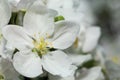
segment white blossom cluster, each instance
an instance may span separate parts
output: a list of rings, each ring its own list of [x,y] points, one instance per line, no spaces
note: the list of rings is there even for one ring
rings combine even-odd
[[[98,59],[96,59],[96,57],[103,58],[101,57],[100,57],[101,51],[100,53],[97,47],[98,47],[98,42],[100,38],[101,34],[101,30],[100,27],[95,25],[95,18],[92,12],[92,10],[86,0],[0,0],[0,80],[106,80],[103,70],[104,70],[104,67],[98,64]],[[102,60],[104,59],[100,59],[100,61]]]

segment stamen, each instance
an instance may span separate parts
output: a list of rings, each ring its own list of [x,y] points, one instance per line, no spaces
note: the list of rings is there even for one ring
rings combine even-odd
[[[117,64],[119,63],[119,58],[117,56],[113,56],[112,59],[113,62]]]
[[[46,54],[49,50],[48,47],[49,42],[45,41],[46,40],[42,37],[37,41],[33,41],[34,46],[36,46],[31,50],[34,52],[36,52],[40,55]]]
[[[78,47],[78,43],[79,41],[77,37],[74,43],[74,47],[77,48]]]

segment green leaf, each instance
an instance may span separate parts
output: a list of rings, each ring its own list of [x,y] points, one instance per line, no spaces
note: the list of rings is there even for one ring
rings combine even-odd
[[[61,21],[61,20],[65,20],[65,18],[64,17],[60,15],[61,16],[58,16],[54,18],[54,22]]]

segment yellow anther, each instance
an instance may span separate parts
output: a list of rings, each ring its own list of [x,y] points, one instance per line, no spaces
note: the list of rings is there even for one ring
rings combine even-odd
[[[77,48],[78,47],[79,39],[77,37],[74,43],[74,47]]]
[[[41,54],[46,54],[48,51],[48,47],[47,49],[48,43],[48,41],[47,43],[43,37],[41,37],[38,41],[34,41],[33,43],[35,47],[35,49],[34,50],[40,54],[43,55]]]
[[[19,11],[26,12],[26,9],[22,8],[24,9],[22,9]]]
[[[117,56],[113,56],[112,59],[113,62],[117,64],[119,63],[119,58]]]

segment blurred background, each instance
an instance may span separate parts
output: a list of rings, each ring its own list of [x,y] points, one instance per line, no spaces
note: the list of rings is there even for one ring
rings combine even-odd
[[[105,63],[108,74],[109,73],[108,77],[109,76],[111,80],[120,80],[120,0],[86,0],[89,4],[90,8],[91,7],[94,17],[94,25],[97,25],[101,27],[102,34],[100,39],[99,44],[102,48],[103,52],[105,55],[104,55],[107,60]]]
[[[76,12],[75,15],[72,15],[76,20],[76,17],[79,22],[79,20],[81,21],[80,24],[82,24],[86,26],[99,26],[101,29],[101,36],[99,40],[99,42],[96,48],[97,53],[99,53],[94,57],[99,61],[103,68],[103,73],[105,69],[106,80],[120,80],[120,0],[66,0],[68,3],[65,4],[69,4],[70,1],[73,1],[73,5],[72,8],[74,5],[74,12]],[[54,2],[52,3],[55,3],[53,6],[54,9],[57,9],[57,6],[61,5],[59,4],[61,3],[57,4],[54,1],[55,0],[49,0]],[[82,19],[78,19],[76,15],[77,15],[77,12],[79,13],[78,15],[83,14],[81,18]],[[17,5],[13,5],[14,1],[14,0],[11,2],[12,6],[16,6]],[[10,23],[15,24],[14,21],[10,21]],[[33,1],[31,0],[26,0],[26,3],[30,1]],[[22,21],[19,23],[17,24],[22,25]],[[18,18],[21,20],[24,18],[22,17]],[[63,13],[69,15],[68,12],[67,13]],[[86,25],[87,22],[90,25]],[[48,0],[42,0],[45,1],[50,1]],[[25,6],[29,6],[27,5],[22,5]],[[69,7],[69,5],[66,6]],[[50,6],[51,8],[53,7],[51,6]],[[22,14],[21,12],[20,15]],[[17,0],[19,1],[21,0]],[[70,17],[71,15],[70,16],[67,17]],[[73,19],[72,17],[71,19]],[[57,3],[57,0],[56,1]],[[61,1],[62,3],[62,0]]]

